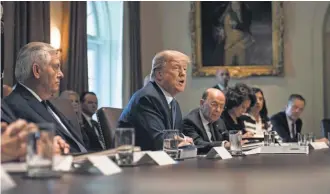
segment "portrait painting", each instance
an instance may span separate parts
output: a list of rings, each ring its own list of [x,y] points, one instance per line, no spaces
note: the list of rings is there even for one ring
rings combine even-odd
[[[283,2],[259,1],[242,2],[236,1],[210,1],[206,2],[191,2],[191,33],[193,56],[193,76],[214,76],[218,67],[227,67],[233,77],[266,76],[278,76],[283,75],[283,25]]]

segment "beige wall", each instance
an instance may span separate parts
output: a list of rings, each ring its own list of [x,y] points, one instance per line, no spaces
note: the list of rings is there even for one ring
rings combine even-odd
[[[63,3],[59,1],[51,1],[50,3],[50,7],[51,23],[50,21],[51,28],[54,27],[58,27],[60,30],[62,26],[62,5]]]
[[[289,93],[301,93],[307,100],[307,105],[304,113],[302,117],[304,122],[303,131],[313,131],[319,135],[320,121],[323,116],[323,49],[322,37],[323,31],[323,22],[329,2],[285,2],[285,77],[252,78],[239,80],[233,80],[233,83],[241,81],[251,85],[256,85],[262,88],[268,101],[267,104],[270,114],[276,113],[285,107]],[[190,55],[192,52],[189,31],[189,20],[190,2],[141,2],[142,59],[143,65],[142,71],[144,76],[148,74],[150,70],[152,57],[158,51],[162,49],[176,49]],[[188,70],[188,82],[185,92],[177,96],[179,103],[184,114],[188,113],[191,109],[195,108],[204,89],[215,84],[214,78],[192,78],[191,73],[191,67]]]

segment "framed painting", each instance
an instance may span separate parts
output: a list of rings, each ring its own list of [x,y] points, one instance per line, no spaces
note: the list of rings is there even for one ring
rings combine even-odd
[[[260,1],[250,2],[226,1],[216,1],[212,2],[191,2],[191,10],[190,21],[192,45],[192,57],[193,67],[192,72],[193,76],[205,77],[206,76],[214,76],[218,67],[227,67],[232,77],[269,76],[282,76],[284,73],[284,61],[283,57],[284,47],[283,39],[284,27],[284,21],[283,2]]]

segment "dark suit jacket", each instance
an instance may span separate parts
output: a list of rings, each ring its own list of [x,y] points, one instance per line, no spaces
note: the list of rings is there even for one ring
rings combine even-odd
[[[75,142],[61,125],[62,124],[58,123],[48,111],[45,106],[34,97],[32,93],[27,90],[23,85],[17,84],[16,88],[15,88],[11,94],[3,99],[8,105],[17,117],[24,119],[29,122],[39,123],[48,122],[54,123],[56,126],[56,134],[62,137],[70,146],[70,152],[79,152],[81,151],[78,146]],[[62,122],[75,138],[78,141],[84,146],[79,130],[75,129],[68,119],[50,102],[51,109],[55,112]]]
[[[203,125],[202,120],[199,113],[199,108],[192,110],[183,120],[183,133],[187,136],[193,138],[194,142],[195,145],[202,146],[204,152],[208,152],[212,147],[222,146],[222,141],[226,140],[228,141],[229,140],[228,136],[228,132],[224,123],[222,119],[221,118],[217,121],[213,123],[212,123],[214,131],[210,129],[212,134],[212,142],[210,142],[206,132]]]
[[[160,89],[155,82],[151,81],[144,87],[134,93],[125,109],[123,111],[119,119],[118,127],[131,127],[135,128],[136,145],[141,147],[142,150],[161,150],[163,146],[163,133],[165,129],[173,129],[173,123],[169,106],[163,93]],[[181,110],[178,103],[176,101],[176,117],[174,126],[175,129],[179,129],[182,124],[182,117]]]
[[[84,143],[88,145],[88,150],[91,151],[99,151],[103,150],[102,146],[96,133],[94,128],[90,126],[85,116],[82,116],[83,124],[83,133],[85,133],[87,138],[86,141],[84,138]],[[95,126],[98,127],[98,130],[99,132],[100,130],[98,126],[98,123],[94,120],[92,119],[91,121],[93,124]]]
[[[4,100],[2,100],[1,103],[1,122],[5,122],[9,124],[13,122],[17,119],[14,113]]]
[[[244,121],[240,118],[235,118],[237,119],[237,123],[235,123],[229,114],[227,110],[226,110],[222,113],[221,117],[223,120],[225,124],[228,131],[236,130],[241,131],[242,131],[242,135],[243,134],[246,132],[245,129]]]
[[[303,120],[299,119],[295,122],[296,128],[296,137],[292,138],[291,138],[288,124],[285,112],[279,112],[271,117],[271,119],[270,119],[273,126],[273,131],[274,129],[283,140],[285,142],[297,142],[297,134],[301,132],[302,125],[302,121]]]

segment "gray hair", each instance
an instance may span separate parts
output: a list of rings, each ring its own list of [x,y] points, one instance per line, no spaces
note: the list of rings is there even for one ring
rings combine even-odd
[[[32,77],[32,67],[34,63],[38,63],[39,65],[43,66],[50,63],[52,55],[56,55],[58,51],[49,44],[41,42],[31,42],[22,47],[19,52],[16,60],[15,73],[16,80],[21,83],[23,83],[28,79]]]
[[[70,99],[70,95],[75,95],[79,101],[80,97],[77,92],[76,92],[72,90],[66,90],[62,92],[61,93],[59,97],[63,99]]]
[[[188,56],[178,51],[172,50],[165,50],[160,52],[155,55],[152,61],[152,67],[150,75],[150,81],[154,81],[156,72],[162,70],[165,66],[167,62],[169,62],[177,57],[183,57],[186,62],[190,64],[190,60]]]

